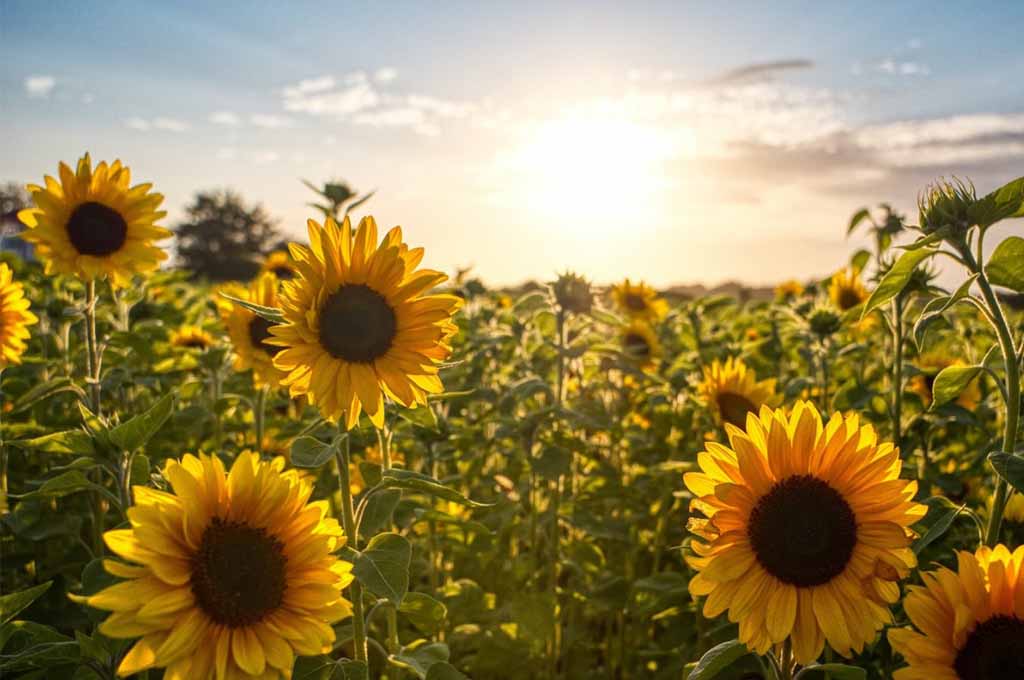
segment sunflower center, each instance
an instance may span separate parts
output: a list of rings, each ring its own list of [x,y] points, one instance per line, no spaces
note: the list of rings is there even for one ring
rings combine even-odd
[[[321,310],[319,331],[321,344],[333,357],[350,362],[369,363],[384,355],[391,347],[397,331],[397,323],[395,312],[382,295],[364,284],[347,284],[329,297]]]
[[[295,274],[294,270],[289,267],[284,266],[280,266],[274,268],[271,270],[279,280],[288,280],[294,278]]]
[[[200,547],[192,559],[191,589],[200,607],[216,623],[232,627],[241,627],[256,623],[281,605],[286,587],[285,557],[282,543],[262,529],[231,521],[215,518],[204,532]]]
[[[284,348],[268,344],[267,340],[273,337],[269,329],[273,324],[266,319],[260,316],[254,316],[250,322],[248,329],[250,341],[253,347],[262,350],[272,357]]]
[[[644,311],[647,307],[645,299],[640,295],[634,293],[630,293],[625,296],[625,304],[628,309],[636,311]]]
[[[651,348],[646,338],[639,334],[631,333],[625,336],[623,344],[628,354],[637,358],[647,358],[651,352]]]
[[[756,405],[745,396],[730,392],[722,392],[717,395],[716,400],[722,419],[726,422],[740,428],[745,426],[747,414],[750,412],[756,412]]]
[[[850,506],[840,494],[825,482],[810,475],[788,477],[779,482],[759,500],[751,512],[748,524],[748,533],[756,558],[764,569],[783,582],[799,587],[809,587],[827,583],[844,571],[851,558],[857,541],[856,518]]]
[[[980,624],[970,634],[964,646],[958,653],[954,662],[954,668],[960,680],[999,680],[1024,677],[1024,620],[1012,616],[998,615]]]
[[[72,244],[80,254],[96,256],[106,256],[118,251],[126,241],[128,228],[125,220],[117,211],[103,204],[91,201],[79,205],[72,213],[66,225],[67,234]]]
[[[849,288],[843,288],[839,291],[838,298],[838,305],[841,310],[844,311],[851,309],[861,303],[861,297],[856,290]]]
[[[208,343],[204,340],[200,338],[195,337],[191,337],[180,342],[180,346],[187,348],[193,348],[202,349],[207,347]]]

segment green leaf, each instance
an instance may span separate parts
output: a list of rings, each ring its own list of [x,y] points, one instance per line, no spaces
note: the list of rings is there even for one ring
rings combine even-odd
[[[170,416],[174,405],[174,394],[170,392],[161,398],[147,411],[110,430],[109,437],[111,442],[122,450],[128,452],[136,451],[144,445],[164,424]]]
[[[862,221],[870,217],[870,211],[866,208],[862,208],[851,217],[847,231],[847,237],[851,234]]]
[[[150,479],[151,469],[150,459],[146,455],[138,454],[133,457],[131,463],[129,480],[132,485],[144,485],[148,483]]]
[[[317,469],[329,462],[334,456],[337,450],[337,445],[341,442],[340,438],[330,445],[310,436],[303,436],[295,439],[292,443],[290,451],[291,464],[298,468]]]
[[[865,304],[861,315],[861,319],[900,293],[910,280],[913,272],[920,263],[937,252],[936,248],[923,248],[904,252],[879,283]]]
[[[866,680],[867,676],[867,671],[861,668],[838,663],[828,663],[824,664],[812,664],[805,667],[798,672],[793,680],[799,680],[804,678],[805,674],[821,674],[817,677],[824,679],[826,672],[831,680]]]
[[[388,599],[397,605],[401,604],[408,590],[409,582],[409,568],[411,560],[411,546],[408,540],[396,533],[383,533],[374,537],[354,562],[353,573],[366,588],[379,597]]]
[[[388,657],[389,662],[398,667],[412,670],[420,680],[425,680],[431,667],[436,664],[448,661],[450,653],[446,643],[429,643],[425,640],[418,640],[408,645],[404,646],[397,652]]]
[[[930,409],[934,409],[957,398],[969,384],[982,370],[982,366],[948,366],[938,373],[932,385],[932,403]]]
[[[416,592],[408,592],[402,602],[399,611],[422,633],[426,635],[436,634],[443,626],[448,611],[444,604],[424,593]]]
[[[494,504],[478,502],[470,499],[459,492],[426,475],[411,471],[393,468],[383,471],[381,482],[385,488],[399,488],[424,493],[470,507],[490,507]]]
[[[572,452],[563,447],[555,446],[547,446],[539,456],[530,459],[531,468],[542,478],[556,482],[560,477],[569,475],[571,471]]]
[[[983,230],[995,223],[1007,218],[1024,216],[1024,176],[1010,182],[975,202],[968,210],[968,217]]]
[[[929,327],[941,318],[945,311],[955,304],[969,295],[970,289],[978,277],[978,274],[972,274],[950,295],[937,298],[930,301],[926,306],[915,323],[912,333],[916,347],[920,349],[923,343],[924,337]]]
[[[36,386],[20,396],[12,405],[12,413],[18,413],[27,409],[44,400],[63,392],[74,392],[79,398],[84,400],[86,396],[84,391],[67,377],[60,377]]]
[[[714,647],[703,655],[686,680],[710,680],[744,656],[750,653],[746,646],[737,640],[730,640]]]
[[[400,418],[411,424],[433,431],[438,431],[438,423],[436,415],[433,409],[428,406],[422,406],[415,408],[401,408],[397,409],[397,413]]]
[[[72,470],[47,480],[38,488],[26,494],[19,496],[11,493],[11,497],[19,497],[23,499],[44,497],[49,498],[56,498],[87,490],[98,491],[119,506],[119,500],[105,488],[90,481],[79,470]]]
[[[1024,238],[1016,236],[1009,236],[998,245],[985,266],[985,270],[991,284],[1011,289],[1017,292],[1024,292]]]
[[[857,271],[861,271],[866,267],[872,256],[871,252],[864,249],[860,249],[854,253],[850,260],[850,267]]]
[[[937,519],[931,523],[927,531],[913,544],[913,551],[917,556],[929,545],[937,540],[949,530],[955,520],[965,509],[966,505],[954,506],[946,497],[934,497],[925,502],[929,507],[928,515],[939,515]],[[928,516],[923,519],[928,520]]]
[[[391,525],[394,511],[401,499],[402,492],[398,489],[385,489],[372,493],[368,499],[359,524],[359,533],[364,536],[371,536]]]
[[[0,597],[0,624],[5,624],[30,605],[50,588],[52,581],[48,582],[17,592]]]
[[[991,452],[988,457],[989,462],[999,475],[1012,487],[1018,492],[1024,494],[1024,457],[1003,452]]]
[[[92,455],[96,453],[92,437],[82,430],[68,430],[30,439],[13,441],[9,443],[25,450],[33,450],[50,454],[73,454]]]
[[[426,680],[470,680],[468,677],[459,671],[453,666],[446,662],[438,662],[430,666],[426,676]]]
[[[280,324],[284,322],[283,312],[278,308],[268,307],[256,304],[228,294],[224,292],[220,292],[221,296],[267,320],[275,324]]]

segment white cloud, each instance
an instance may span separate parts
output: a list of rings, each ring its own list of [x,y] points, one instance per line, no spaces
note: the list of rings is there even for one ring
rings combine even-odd
[[[335,85],[336,81],[334,77],[329,75],[325,75],[316,78],[304,79],[293,85],[285,87],[282,91],[285,98],[296,98],[315,93],[332,89]]]
[[[374,79],[378,82],[385,83],[390,82],[396,79],[398,75],[398,71],[392,67],[384,67],[377,70],[374,75]]]
[[[150,129],[151,125],[147,120],[136,117],[129,118],[124,121],[125,125],[131,129],[142,131],[146,131]]]
[[[29,97],[38,98],[44,98],[48,96],[56,85],[56,80],[53,76],[47,75],[32,75],[24,79],[24,87],[26,92]]]
[[[330,115],[345,116],[374,107],[380,102],[380,95],[367,83],[359,80],[341,88],[300,92],[297,88],[286,88],[283,105],[286,111],[306,113],[316,115]]]
[[[457,118],[463,118],[474,112],[477,108],[475,105],[467,103],[447,101],[432,97],[417,95],[412,95],[407,98],[409,106],[440,117]]]
[[[292,119],[286,117],[269,114],[252,114],[249,120],[251,124],[257,127],[268,128],[273,129],[291,127],[293,123]]]
[[[177,119],[165,117],[159,117],[149,120],[139,117],[132,117],[124,120],[125,125],[131,129],[141,131],[158,130],[177,133],[183,132],[188,130],[190,126],[185,122]]]
[[[1024,113],[1006,114],[987,113],[954,116],[938,119],[903,121],[867,126],[859,130],[853,137],[855,145],[872,152],[884,163],[900,167],[920,167],[959,164],[970,164],[1001,159],[1024,158]]]
[[[211,114],[208,119],[211,123],[219,125],[232,126],[236,126],[241,123],[241,119],[236,113],[228,111],[218,111]]]
[[[352,120],[357,124],[378,127],[409,127],[419,134],[430,136],[436,136],[441,133],[436,124],[429,122],[426,115],[422,109],[411,107],[401,107],[358,114]]]
[[[251,153],[250,157],[253,162],[257,164],[268,164],[276,162],[280,159],[280,155],[275,151],[260,151]]]
[[[219,160],[223,160],[227,161],[234,160],[237,156],[237,150],[233,147],[222,147],[217,150],[215,156]]]

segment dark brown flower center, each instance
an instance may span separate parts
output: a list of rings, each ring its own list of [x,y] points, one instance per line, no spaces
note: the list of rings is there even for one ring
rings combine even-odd
[[[321,344],[333,357],[350,362],[369,363],[384,355],[391,347],[397,331],[397,321],[394,311],[381,294],[363,284],[347,284],[329,297],[321,310],[319,331]]]
[[[751,513],[748,524],[748,535],[757,560],[766,571],[785,583],[800,587],[809,587],[827,583],[844,571],[851,558],[857,541],[857,527],[855,515],[846,500],[824,481],[810,475],[791,476],[779,482],[758,501]]]
[[[630,333],[625,336],[623,343],[627,354],[634,358],[647,359],[651,353],[651,347],[646,338],[640,334]]]
[[[625,296],[625,304],[628,309],[636,311],[643,311],[647,308],[647,304],[643,296],[634,293],[630,293]]]
[[[269,344],[267,340],[273,337],[269,329],[273,325],[270,321],[260,316],[254,316],[250,322],[248,328],[250,341],[253,347],[262,350],[272,357],[285,348]]]
[[[255,624],[282,605],[286,586],[286,558],[283,551],[283,544],[263,529],[215,518],[204,532],[200,546],[192,559],[191,589],[199,606],[214,622],[231,627],[240,627]]]
[[[179,341],[178,345],[182,347],[189,348],[203,349],[207,347],[209,343],[205,339],[198,337],[190,337]]]
[[[295,274],[294,270],[292,268],[285,266],[278,266],[271,270],[279,280],[286,280],[294,278]]]
[[[116,210],[97,202],[86,202],[75,208],[67,222],[66,229],[71,243],[80,254],[96,256],[107,256],[117,251],[125,244],[128,229],[125,219]]]
[[[1011,616],[999,615],[982,622],[970,633],[965,644],[956,656],[954,668],[960,680],[1006,680],[1010,678],[1024,678],[1024,620]]]
[[[740,428],[744,428],[746,423],[747,414],[751,412],[756,412],[757,408],[753,402],[744,396],[730,392],[720,392],[716,398],[717,404],[723,421]]]
[[[838,299],[838,305],[841,310],[844,311],[848,310],[860,304],[862,299],[856,290],[852,288],[848,288],[844,287],[839,290]]]

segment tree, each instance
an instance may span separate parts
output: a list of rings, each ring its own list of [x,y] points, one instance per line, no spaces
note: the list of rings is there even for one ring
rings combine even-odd
[[[23,185],[13,182],[8,182],[0,187],[0,220],[15,219],[18,211],[30,206],[30,199],[28,194]]]
[[[239,195],[229,190],[198,193],[193,204],[187,208],[187,221],[176,226],[177,250],[180,266],[193,272],[195,276],[204,277],[212,281],[245,280],[255,275],[259,268],[261,259],[281,238],[276,221],[269,216],[260,204],[248,208]]]

